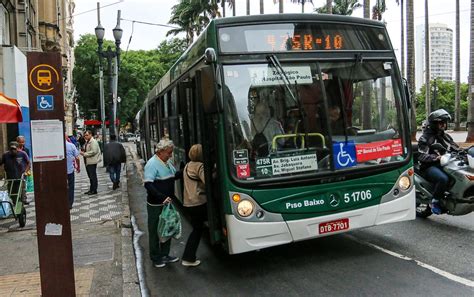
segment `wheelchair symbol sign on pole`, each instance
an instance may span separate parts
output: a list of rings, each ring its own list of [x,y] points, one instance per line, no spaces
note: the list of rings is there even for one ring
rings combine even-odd
[[[336,170],[337,169],[349,167],[355,166],[357,164],[356,157],[356,151],[354,142],[337,142],[333,143],[333,158]]]
[[[40,111],[53,111],[54,109],[54,97],[51,95],[38,95],[37,98],[37,110]]]

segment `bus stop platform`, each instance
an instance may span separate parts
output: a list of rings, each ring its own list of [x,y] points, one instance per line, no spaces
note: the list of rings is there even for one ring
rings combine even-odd
[[[71,222],[76,296],[141,296],[135,262],[128,196],[126,170],[122,170],[121,187],[114,191],[108,174],[100,163],[97,168],[97,173],[99,185],[97,195],[84,195],[89,189],[89,181],[83,162],[80,173],[76,173],[75,190],[75,202],[70,212]],[[17,220],[11,219],[0,220],[0,248],[1,252],[0,271],[0,296],[41,296],[41,285],[38,252],[34,193],[28,193],[28,200],[30,204],[26,206],[27,216],[26,227],[20,228]],[[128,152],[127,144],[123,144]]]

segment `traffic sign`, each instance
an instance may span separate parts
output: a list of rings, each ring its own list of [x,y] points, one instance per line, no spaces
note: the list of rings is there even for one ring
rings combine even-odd
[[[336,170],[337,169],[345,168],[354,166],[357,164],[356,155],[355,145],[353,141],[347,142],[333,142],[333,157]]]
[[[54,110],[54,97],[51,95],[37,95],[37,110],[40,111],[50,111]]]

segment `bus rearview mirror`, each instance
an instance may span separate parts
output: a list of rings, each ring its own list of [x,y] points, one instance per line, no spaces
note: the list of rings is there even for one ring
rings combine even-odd
[[[201,91],[200,93],[202,97],[201,101],[203,105],[203,109],[205,113],[216,113],[218,110],[217,105],[215,83],[215,74],[214,70],[213,65],[202,68],[197,74],[199,80]]]

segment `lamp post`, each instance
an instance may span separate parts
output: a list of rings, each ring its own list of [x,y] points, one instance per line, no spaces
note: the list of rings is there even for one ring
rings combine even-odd
[[[106,51],[103,51],[103,45],[105,30],[100,23],[100,4],[97,2],[98,24],[95,29],[95,33],[98,45],[99,65],[100,76],[102,77],[102,58],[107,59],[108,90],[109,106],[109,135],[116,135],[115,120],[116,116],[114,107],[116,98],[114,95],[114,84],[112,63],[113,59],[116,59],[117,70],[119,69],[120,57],[120,45],[123,31],[120,27],[120,10],[118,10],[116,27],[112,30],[115,41],[115,52],[109,45]],[[101,94],[102,123],[103,139],[104,146],[106,142],[105,131],[105,103],[103,97],[103,89],[102,87]]]

